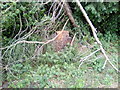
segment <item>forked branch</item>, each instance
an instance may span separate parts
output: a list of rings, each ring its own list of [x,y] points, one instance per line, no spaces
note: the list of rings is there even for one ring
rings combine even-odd
[[[79,1],[80,0],[76,0],[76,2],[84,16],[86,20],[89,24],[91,28],[93,35],[97,42],[99,46],[101,51],[105,57],[106,59],[105,63],[104,63],[103,67],[104,69],[107,62],[108,61],[117,72],[119,71],[111,62],[106,54],[106,53],[102,45],[102,44],[97,36],[96,32],[97,32],[95,27],[93,25],[88,16],[86,12]]]

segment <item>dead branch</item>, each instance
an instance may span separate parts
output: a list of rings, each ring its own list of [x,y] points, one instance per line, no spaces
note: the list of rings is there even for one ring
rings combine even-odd
[[[105,63],[103,67],[104,68],[106,64],[107,60],[109,62],[114,69],[118,72],[119,71],[111,62],[106,54],[105,50],[104,50],[101,42],[100,42],[98,37],[97,36],[96,32],[97,32],[95,27],[93,25],[88,16],[86,12],[80,3],[79,0],[76,0],[76,2],[79,7],[85,18],[89,24],[92,30],[94,38],[95,38],[99,46],[101,51],[105,57],[106,59]]]
[[[75,20],[72,14],[72,12],[68,3],[67,0],[65,1],[66,0],[61,0],[61,3],[62,1],[64,5],[64,9],[71,22],[74,27],[79,27],[75,24]]]
[[[93,55],[97,52],[101,50],[99,49],[97,50],[85,57],[80,60],[81,64],[79,65],[79,69],[80,67],[83,63],[83,61],[84,61]]]
[[[72,47],[73,45],[73,43],[75,39],[76,35],[76,33],[75,33],[73,38],[70,44]]]

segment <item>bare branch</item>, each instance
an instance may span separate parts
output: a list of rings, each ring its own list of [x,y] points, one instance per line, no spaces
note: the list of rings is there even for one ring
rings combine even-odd
[[[71,42],[71,46],[73,46],[73,43],[75,39],[76,35],[76,33],[75,33],[73,38]]]
[[[119,71],[111,62],[106,54],[105,50],[103,49],[102,44],[99,40],[99,38],[97,36],[96,32],[97,32],[95,27],[93,25],[88,16],[86,12],[80,3],[79,0],[76,0],[76,2],[78,5],[85,18],[89,24],[92,30],[94,38],[95,38],[100,47],[101,52],[102,52],[106,59],[105,63],[103,67],[104,68],[106,64],[107,61],[109,61],[109,62],[113,67],[116,71]]]
[[[82,64],[83,64],[83,60],[84,61],[93,55],[97,52],[101,50],[99,49],[93,52],[87,56],[83,58],[80,60],[81,64],[79,65],[79,69]]]

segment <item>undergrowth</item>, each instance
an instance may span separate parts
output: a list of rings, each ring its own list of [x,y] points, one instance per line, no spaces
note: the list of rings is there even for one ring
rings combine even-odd
[[[91,49],[87,48],[84,52],[77,47],[77,44],[72,47],[69,45],[66,47],[60,52],[54,52],[48,45],[48,49],[45,54],[41,54],[33,59],[27,56],[25,57],[25,53],[22,52],[23,51],[19,51],[21,45],[18,45],[15,49],[22,53],[23,53],[24,57],[19,61],[18,59],[18,62],[13,62],[13,64],[9,65],[9,69],[7,73],[7,77],[6,79],[8,82],[8,87],[13,88],[26,88],[24,87],[33,88],[63,88],[67,87],[74,88],[85,88],[104,87],[116,87],[115,85],[117,84],[118,76],[118,75],[114,69],[108,63],[105,68],[106,69],[102,69],[105,59],[103,55],[99,52],[96,53],[90,57],[79,67],[80,64],[82,59],[87,56],[91,53],[96,49],[98,48],[97,44],[94,48]],[[112,50],[107,49],[107,52],[109,56],[109,57],[112,61],[113,64],[117,65],[118,60],[117,56],[118,57],[115,46],[114,45],[112,52],[111,51]],[[109,45],[112,43],[104,41],[104,42]],[[30,44],[29,50],[32,50],[33,46],[32,48]],[[17,55],[17,56],[21,56],[21,55]],[[112,53],[108,53],[109,52],[111,52]],[[104,47],[107,48],[109,47]]]

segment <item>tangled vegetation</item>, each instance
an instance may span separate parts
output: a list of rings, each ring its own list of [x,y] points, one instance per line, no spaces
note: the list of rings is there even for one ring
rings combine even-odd
[[[44,3],[40,2],[18,2],[12,1],[10,2],[0,2],[0,35],[0,51],[2,63],[2,67],[0,67],[2,71],[2,80],[0,87],[3,88],[69,88],[118,88],[118,63],[119,65],[118,58],[118,46],[119,38],[118,40],[119,30],[118,21],[120,17],[119,12],[118,2],[82,2],[81,4],[95,27],[97,31],[97,35],[102,44],[107,56],[110,60],[110,64],[106,59],[104,55],[99,48],[99,45],[94,37],[93,33],[91,29],[82,12],[75,2],[70,2],[66,4],[70,6],[67,9],[62,1],[58,3],[56,2],[48,2]],[[70,36],[74,42],[72,44],[67,44],[61,51],[57,52],[54,51],[54,46],[51,45],[51,42],[55,40],[55,37],[51,37],[55,32],[63,29],[70,32]]]

